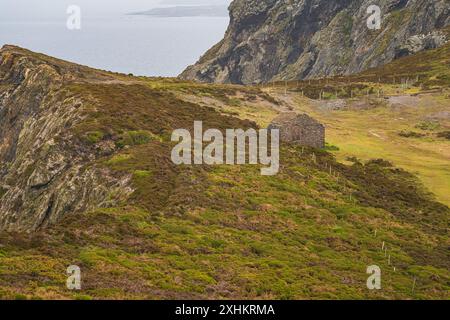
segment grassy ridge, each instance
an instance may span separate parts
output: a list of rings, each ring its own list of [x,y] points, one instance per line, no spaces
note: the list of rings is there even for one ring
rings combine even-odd
[[[363,112],[356,110],[321,112],[314,103],[297,92],[280,93],[280,89],[192,84],[172,79],[135,78],[108,74],[115,81],[70,83],[65,90],[83,100],[84,121],[73,130],[76,141],[93,150],[103,143],[110,142],[116,147],[115,151],[100,158],[95,164],[114,173],[131,175],[134,192],[130,198],[114,207],[78,214],[70,214],[51,228],[32,234],[0,233],[0,298],[15,299],[67,298],[74,299],[181,299],[190,298],[255,299],[349,299],[395,299],[448,299],[449,284],[448,221],[449,209],[436,201],[416,177],[384,160],[365,161],[354,158],[343,161],[344,155],[358,155],[365,152],[372,158],[389,155],[378,141],[367,137],[367,119],[389,118],[389,108],[378,105]],[[168,138],[173,129],[192,127],[194,120],[203,120],[206,128],[241,128],[265,124],[282,109],[289,107],[296,111],[308,111],[331,127],[328,138],[338,159],[330,152],[286,144],[282,146],[280,174],[272,177],[261,176],[258,166],[174,166],[170,160],[171,143]],[[70,291],[65,288],[66,267],[77,264],[82,270],[82,291]],[[382,268],[382,291],[369,291],[366,286],[366,268],[374,264]],[[354,82],[354,87],[361,86],[361,93],[373,84]],[[214,101],[215,105],[208,108],[202,101]],[[387,251],[382,251],[383,242]]]

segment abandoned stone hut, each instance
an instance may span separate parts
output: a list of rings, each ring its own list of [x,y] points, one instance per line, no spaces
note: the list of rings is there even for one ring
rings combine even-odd
[[[292,112],[288,113],[283,113],[273,120],[268,129],[280,129],[280,140],[283,142],[293,142],[304,146],[308,146],[316,148],[325,148],[325,126],[306,114],[299,114]]]

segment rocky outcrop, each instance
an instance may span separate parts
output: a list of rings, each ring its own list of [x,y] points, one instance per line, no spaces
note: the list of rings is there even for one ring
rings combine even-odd
[[[67,88],[69,84],[86,81],[105,81],[109,78],[90,69],[61,61],[11,46],[4,46],[0,52],[0,230],[31,231],[47,226],[68,213],[83,211],[112,204],[119,198],[126,197],[132,190],[128,187],[129,177],[113,176],[108,170],[94,166],[96,158],[102,155],[75,137],[72,129],[84,118],[83,108],[89,103],[89,97],[73,94]]]
[[[194,65],[189,67],[181,74],[181,78],[210,82],[249,84],[267,82],[273,80],[291,80],[354,73],[384,64],[391,61],[397,56],[439,45],[444,41],[435,37],[431,45],[428,40],[415,46],[409,51],[407,43],[411,43],[411,37],[426,38],[431,33],[450,24],[450,8],[447,0],[384,0],[380,1],[364,0],[342,0],[338,1],[320,0],[234,0],[230,7],[230,24],[223,40],[211,49]],[[370,15],[367,10],[373,3],[381,7],[381,30],[368,29],[367,22]]]
[[[325,148],[325,127],[320,123],[306,114],[296,114],[294,111],[282,114],[273,120],[268,129],[270,130],[277,129],[280,131],[280,140],[284,142],[293,142],[303,146],[309,146],[315,148]]]
[[[409,38],[406,43],[399,47],[396,51],[395,57],[398,58],[405,56],[412,55],[424,50],[426,50],[438,48],[445,44],[447,40],[445,35],[440,32],[436,31],[426,35],[416,35]]]

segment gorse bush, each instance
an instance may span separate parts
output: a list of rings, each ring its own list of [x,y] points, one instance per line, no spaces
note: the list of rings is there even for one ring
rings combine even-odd
[[[153,137],[149,132],[143,130],[140,130],[136,131],[128,131],[121,134],[116,144],[118,147],[131,146],[135,146],[145,144],[151,141]]]
[[[439,128],[440,127],[440,123],[435,121],[425,121],[420,123],[415,126],[418,130],[419,129],[426,131],[433,131]]]
[[[442,131],[444,132],[439,132],[437,135],[438,137],[448,139],[446,140],[450,140],[450,131]]]
[[[86,135],[86,140],[91,144],[95,144],[99,142],[104,139],[104,135],[102,132],[98,131],[93,131],[95,132],[88,132]]]

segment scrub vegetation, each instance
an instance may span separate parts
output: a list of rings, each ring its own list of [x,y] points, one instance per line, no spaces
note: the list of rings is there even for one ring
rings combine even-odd
[[[449,131],[448,120],[439,120],[439,127],[416,126],[448,109],[448,82],[443,73],[439,53],[450,46],[426,53],[428,58],[405,58],[379,69],[346,78],[297,82],[257,86],[207,85],[171,79],[134,77],[100,72],[103,77],[112,77],[115,81],[82,81],[65,86],[66,93],[83,101],[83,120],[76,125],[73,134],[85,147],[95,149],[109,143],[114,151],[106,152],[95,161],[96,166],[119,176],[130,175],[133,194],[112,206],[66,216],[49,227],[33,233],[0,232],[0,299],[363,299],[448,299],[450,277],[449,272],[448,205],[450,148],[444,132]],[[223,129],[265,126],[279,113],[287,110],[309,113],[327,126],[327,148],[320,150],[289,144],[282,144],[280,173],[275,176],[261,176],[259,166],[175,166],[170,159],[172,129],[192,128],[194,120],[202,120],[205,127]],[[66,268],[70,265],[81,266],[82,291],[66,290]],[[368,291],[366,268],[376,264],[382,269],[382,290]],[[417,106],[397,105],[388,99],[411,94],[419,94]],[[419,76],[419,81],[407,89],[391,82],[393,69],[397,78]],[[425,65],[413,64],[418,70],[402,71],[402,63],[410,64],[410,59],[416,59]],[[344,107],[329,109],[328,103],[345,100]],[[403,131],[422,133],[423,137],[407,137],[398,133]],[[427,93],[430,88],[439,92]],[[384,93],[378,97],[378,88]],[[0,200],[4,192],[0,187]]]

